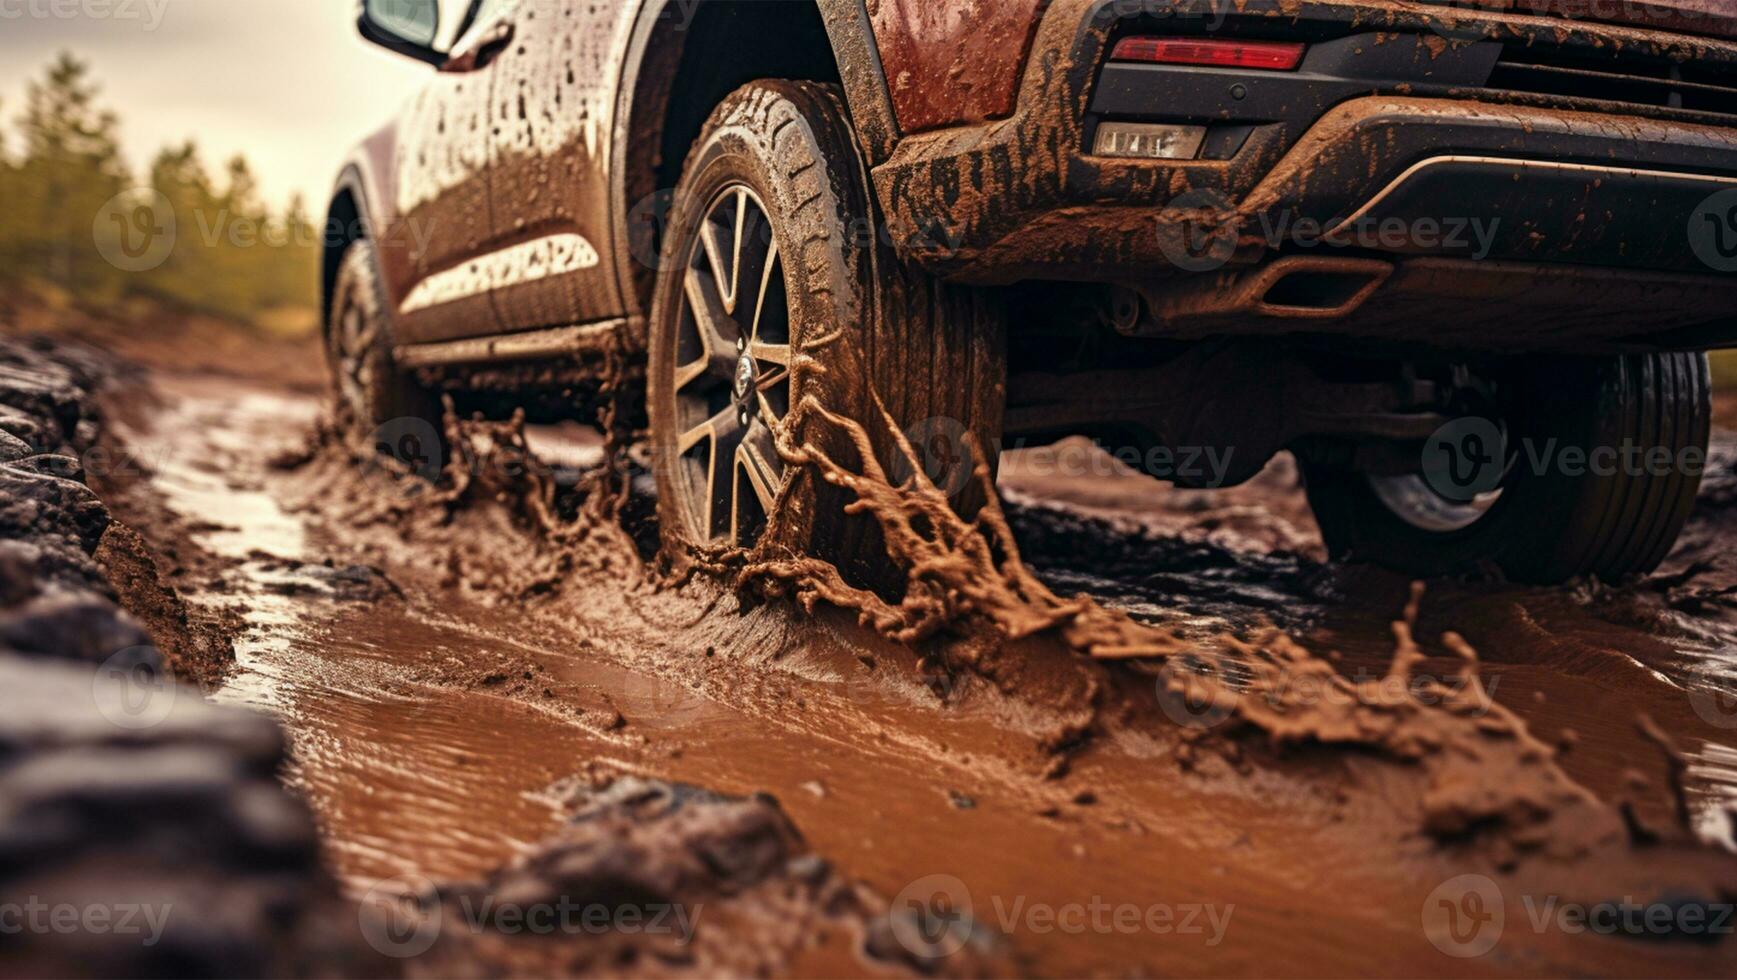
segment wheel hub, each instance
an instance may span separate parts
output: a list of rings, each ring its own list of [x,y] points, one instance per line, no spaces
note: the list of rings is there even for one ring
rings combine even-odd
[[[756,409],[754,398],[757,386],[758,374],[754,358],[744,351],[737,360],[733,391],[740,419],[745,425],[754,416]],[[739,344],[740,348],[746,344]]]

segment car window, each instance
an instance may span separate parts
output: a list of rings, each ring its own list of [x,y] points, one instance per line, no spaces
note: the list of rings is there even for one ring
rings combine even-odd
[[[459,24],[463,34],[455,40],[452,50],[457,51],[470,42],[478,32],[491,26],[505,10],[515,4],[518,0],[467,0],[453,5],[461,9],[468,7],[475,10],[473,15],[460,19]]]

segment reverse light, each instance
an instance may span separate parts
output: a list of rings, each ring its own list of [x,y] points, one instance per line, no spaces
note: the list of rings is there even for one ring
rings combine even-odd
[[[1113,122],[1099,123],[1095,137],[1093,153],[1100,156],[1146,159],[1180,159],[1191,160],[1196,157],[1206,137],[1207,129],[1203,126],[1171,125]]]
[[[1307,48],[1304,43],[1170,38],[1132,37],[1120,40],[1112,50],[1111,60],[1164,64],[1279,71],[1293,71],[1300,65]]]

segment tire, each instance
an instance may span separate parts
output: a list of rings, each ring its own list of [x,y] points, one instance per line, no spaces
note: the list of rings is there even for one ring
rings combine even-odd
[[[393,333],[372,242],[364,238],[349,245],[339,265],[325,334],[327,358],[339,426],[356,438],[370,440],[380,454],[395,458],[431,482],[439,476],[444,460],[443,410],[439,397],[397,368],[393,354]]]
[[[845,513],[849,492],[823,483],[808,468],[785,466],[772,437],[789,426],[788,410],[810,395],[833,412],[864,422],[889,473],[900,473],[890,438],[873,405],[876,392],[897,426],[936,456],[924,461],[929,477],[952,492],[960,513],[971,514],[982,502],[968,478],[973,462],[954,437],[969,429],[986,448],[997,445],[1005,399],[1004,319],[993,293],[947,286],[896,260],[884,243],[866,174],[840,93],[832,86],[772,80],[751,83],[727,97],[712,113],[686,162],[672,201],[649,326],[647,394],[665,548],[758,548],[763,555],[813,555],[832,561],[852,582],[883,583],[890,569],[873,518]],[[843,435],[811,416],[804,431],[786,433],[795,445],[812,442],[848,468],[862,463]],[[763,272],[764,290],[743,284]]]
[[[1501,478],[1499,493],[1483,513],[1463,526],[1440,520],[1424,478],[1375,478],[1343,468],[1304,462],[1307,492],[1330,553],[1336,558],[1369,561],[1412,574],[1431,576],[1494,568],[1516,583],[1555,584],[1588,574],[1609,582],[1652,571],[1664,560],[1684,526],[1698,492],[1711,430],[1710,375],[1706,355],[1673,353],[1549,361],[1532,364],[1515,374],[1508,419],[1511,468]],[[1599,447],[1633,448],[1641,465],[1582,466]],[[1645,459],[1657,449],[1669,455],[1669,464],[1655,467]],[[1450,508],[1443,513],[1473,513]]]

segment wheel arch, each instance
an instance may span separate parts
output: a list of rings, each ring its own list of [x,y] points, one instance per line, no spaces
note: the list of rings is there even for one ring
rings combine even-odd
[[[643,236],[656,235],[667,203],[649,203],[675,186],[688,151],[715,105],[741,85],[762,78],[784,78],[842,85],[864,158],[875,164],[887,156],[898,134],[864,0],[802,0],[774,3],[740,0],[647,0],[640,10],[623,61],[612,150],[611,196],[620,288],[630,313],[648,315],[656,271],[637,257],[657,253]]]

